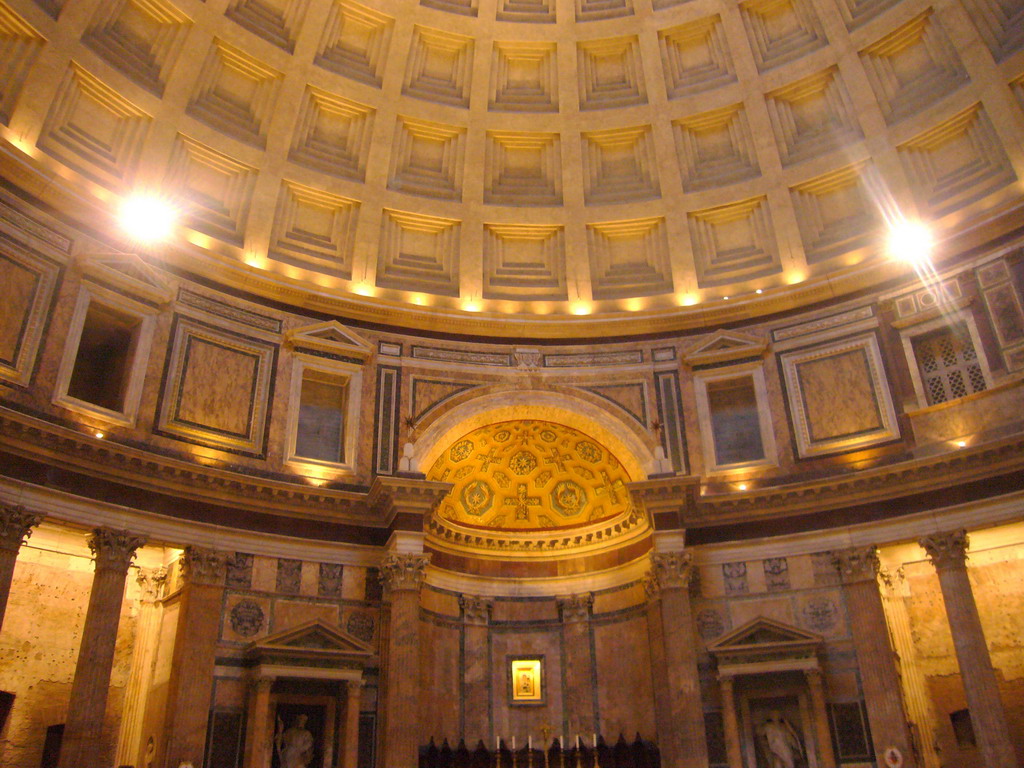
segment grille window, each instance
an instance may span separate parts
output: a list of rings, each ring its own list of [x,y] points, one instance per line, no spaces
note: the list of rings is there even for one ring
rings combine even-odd
[[[962,323],[926,334],[914,340],[914,351],[928,403],[932,405],[963,397],[986,389],[985,378],[977,355],[965,325]]]

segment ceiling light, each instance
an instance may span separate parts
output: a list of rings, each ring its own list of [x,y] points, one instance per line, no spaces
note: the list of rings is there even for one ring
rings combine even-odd
[[[177,220],[177,212],[167,201],[154,196],[144,195],[135,195],[123,201],[120,211],[120,223],[122,228],[132,239],[146,243],[153,243],[168,239],[173,231]]]
[[[955,443],[957,447],[962,448],[966,447],[967,446],[967,442],[963,440],[960,440]]]
[[[755,293],[759,295],[763,293],[763,290],[759,288],[755,290]]]
[[[748,487],[747,483],[738,483],[737,487],[739,491],[745,491],[749,488]]]
[[[903,219],[895,224],[890,228],[886,243],[886,250],[889,257],[915,265],[921,264],[929,261],[933,250],[934,240],[930,227],[918,220]]]
[[[105,435],[102,431],[98,431],[96,432],[95,433],[95,437],[99,439],[104,439]]]

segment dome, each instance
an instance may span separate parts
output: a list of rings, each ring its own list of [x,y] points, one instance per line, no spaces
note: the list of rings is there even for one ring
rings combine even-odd
[[[677,330],[810,305],[880,284],[906,270],[885,260],[881,240],[886,224],[919,217],[935,226],[947,249],[972,247],[983,223],[987,239],[1009,230],[1018,198],[1020,78],[1003,66],[1019,45],[1016,22],[994,0],[968,0],[944,13],[919,0],[693,0],[390,0],[386,1],[234,0],[213,7],[199,0],[118,0],[92,8],[64,0],[18,0],[2,8],[8,50],[0,115],[6,127],[8,172],[30,179],[41,198],[83,223],[109,220],[120,198],[140,190],[164,196],[181,209],[180,232],[154,256],[216,282],[292,304],[373,323],[496,336],[580,336]],[[60,57],[43,43],[60,39]]]

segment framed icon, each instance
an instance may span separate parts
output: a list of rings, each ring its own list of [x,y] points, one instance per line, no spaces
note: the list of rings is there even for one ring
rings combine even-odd
[[[545,696],[543,674],[543,657],[534,656],[528,657],[513,656],[509,658],[509,681],[510,703],[514,705],[536,705],[545,703]]]

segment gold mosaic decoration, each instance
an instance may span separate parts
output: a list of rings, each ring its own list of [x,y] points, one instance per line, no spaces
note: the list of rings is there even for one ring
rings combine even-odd
[[[453,490],[440,509],[440,516],[457,523],[500,529],[546,529],[587,524],[618,515],[629,506],[629,498],[626,486],[630,478],[623,466],[607,448],[592,438],[570,427],[545,421],[522,420],[495,424],[477,429],[456,441],[438,457],[428,473],[428,480],[454,483]]]

